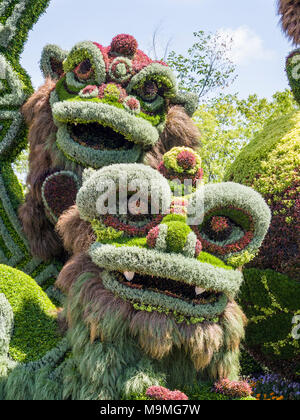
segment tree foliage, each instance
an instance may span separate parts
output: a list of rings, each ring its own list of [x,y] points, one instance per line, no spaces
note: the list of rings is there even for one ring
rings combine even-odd
[[[205,178],[206,182],[221,182],[227,169],[235,159],[242,149],[251,139],[255,133],[262,129],[265,124],[281,116],[286,115],[295,109],[297,109],[297,105],[293,98],[291,91],[287,90],[280,92],[276,92],[273,96],[271,100],[264,98],[260,98],[255,94],[250,96],[244,100],[240,100],[237,95],[223,95],[211,100],[206,104],[201,104],[195,114],[193,118],[201,133],[201,146],[199,150],[202,158]]]
[[[232,83],[235,79],[235,66],[230,59],[228,54],[232,45],[232,38],[225,38],[218,33],[214,34],[202,31],[194,32],[195,42],[188,50],[186,55],[178,54],[173,51],[169,53],[167,61],[169,65],[176,73],[179,83],[179,89],[184,90],[191,91],[197,94],[200,101],[205,96],[218,89],[226,87]]]

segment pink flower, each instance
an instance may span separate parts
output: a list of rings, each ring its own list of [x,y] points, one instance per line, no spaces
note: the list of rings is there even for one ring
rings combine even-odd
[[[223,394],[232,398],[240,398],[250,396],[252,393],[252,389],[249,383],[245,381],[231,381],[228,379],[222,379],[220,380],[214,384],[213,390],[214,392]]]
[[[173,391],[171,391],[168,389],[161,386],[153,386],[149,388],[148,388],[145,395],[154,400],[188,400],[188,397],[183,393],[177,390]]]
[[[155,226],[157,227],[152,228],[149,232],[147,236],[147,245],[151,248],[155,248],[157,239],[159,235],[159,226]]]

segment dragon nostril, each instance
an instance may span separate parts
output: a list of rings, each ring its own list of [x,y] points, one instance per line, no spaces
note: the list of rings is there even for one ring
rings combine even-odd
[[[160,225],[155,227],[150,230],[147,236],[147,244],[149,248],[154,248],[157,250],[161,251],[165,251],[167,246],[166,244],[166,240],[168,231],[168,226],[164,224],[160,224]]]
[[[103,84],[99,87],[98,91],[98,95],[99,99],[103,99],[107,101],[113,102],[117,101],[121,103],[127,95],[125,90],[119,85],[115,83],[109,83],[107,84]]]
[[[93,98],[98,96],[98,87],[94,85],[89,85],[80,91],[79,96],[83,98]]]
[[[159,236],[159,226],[155,226],[157,227],[152,228],[149,232],[147,236],[147,243],[148,247],[153,248],[155,248],[158,236]]]
[[[201,252],[202,250],[202,242],[201,244],[200,240],[197,239],[195,249],[195,257],[197,258]]]
[[[136,98],[132,96],[128,96],[124,101],[124,105],[127,109],[131,111],[131,112],[138,113],[140,112],[140,103]]]

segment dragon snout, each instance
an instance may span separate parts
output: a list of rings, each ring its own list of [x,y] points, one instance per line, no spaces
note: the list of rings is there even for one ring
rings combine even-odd
[[[168,216],[163,219],[161,224],[150,230],[147,236],[147,246],[162,252],[169,252],[181,254],[187,257],[194,258],[198,257],[202,249],[202,245],[194,233],[185,221],[177,220],[168,220]]]

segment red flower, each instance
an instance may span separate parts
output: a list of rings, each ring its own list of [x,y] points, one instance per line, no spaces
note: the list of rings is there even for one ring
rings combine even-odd
[[[126,34],[120,34],[116,36],[112,39],[111,46],[111,52],[114,53],[124,56],[128,56],[129,57],[134,56],[137,50],[138,46],[138,44],[136,40],[133,36]]]
[[[216,232],[221,232],[228,228],[229,226],[227,218],[219,216],[214,216],[211,220],[211,228]]]
[[[196,157],[192,152],[184,150],[178,154],[177,159],[178,165],[187,170],[194,168],[196,164]]]

